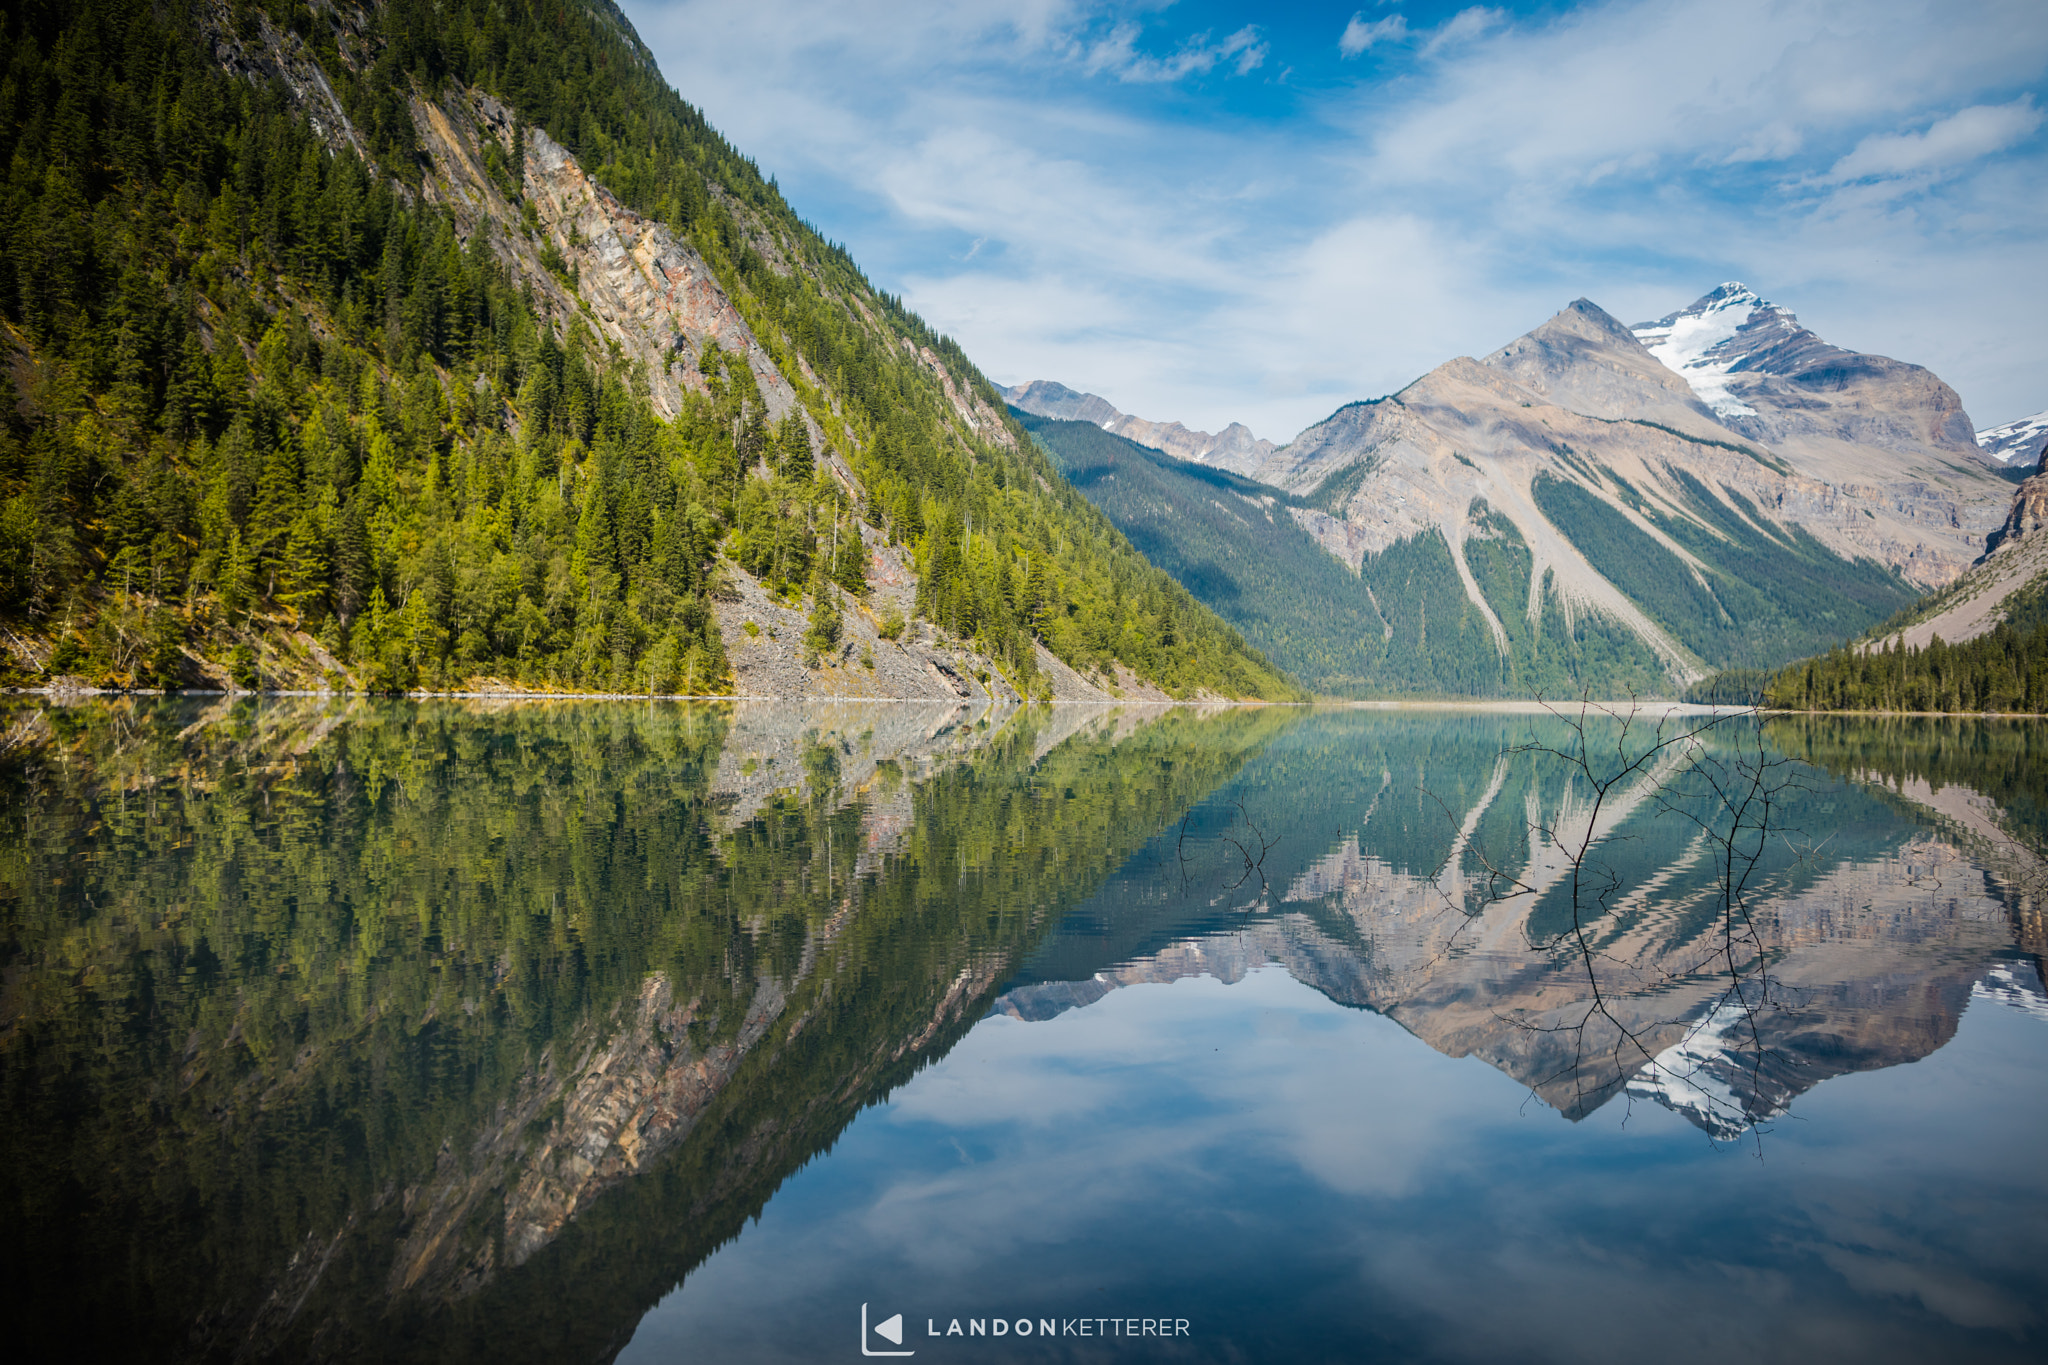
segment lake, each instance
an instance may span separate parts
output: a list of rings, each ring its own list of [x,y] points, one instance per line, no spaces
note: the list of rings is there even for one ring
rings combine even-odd
[[[0,1175],[9,1330],[34,1359],[552,1361],[1417,1361],[2040,1360],[2048,1351],[2048,923],[2048,727],[2020,722],[1409,709],[969,707],[170,697],[0,710]]]

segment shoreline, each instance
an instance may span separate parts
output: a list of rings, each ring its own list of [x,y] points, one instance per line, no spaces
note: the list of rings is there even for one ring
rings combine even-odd
[[[1524,698],[1475,699],[1417,698],[1359,700],[1323,697],[1297,702],[1213,697],[1186,699],[1104,697],[1097,699],[1006,700],[982,697],[982,704],[1015,706],[1288,707],[1323,710],[1442,711],[1506,714],[1565,715],[1583,709],[1611,715],[1631,711],[1638,715],[1702,715],[1754,713],[1759,716],[1826,716],[1868,718],[1975,719],[2048,721],[2048,712],[1828,710],[1742,707],[1668,700],[1577,700],[1566,703]],[[361,700],[646,701],[919,705],[973,705],[977,699],[820,695],[791,697],[762,694],[679,694],[526,690],[414,690],[398,693],[312,689],[154,689],[15,687],[0,690],[3,696],[39,696],[52,699],[143,697],[198,697],[327,698]]]

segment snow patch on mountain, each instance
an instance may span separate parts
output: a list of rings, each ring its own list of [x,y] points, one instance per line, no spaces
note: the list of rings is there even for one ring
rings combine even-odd
[[[1972,1003],[1981,1000],[2005,1004],[2035,1018],[2048,1021],[2048,995],[2044,995],[2038,976],[2009,962],[1993,968],[1971,988]]]
[[[1737,1083],[1749,1079],[1757,1058],[1752,1011],[1738,999],[1717,1005],[1688,1029],[1682,1039],[1663,1050],[1626,1085],[1630,1097],[1652,1100],[1679,1114],[1719,1141],[1740,1137],[1752,1127],[1787,1112],[1785,1107],[1745,1098]]]
[[[2007,463],[2017,461],[2023,464],[2037,462],[2048,444],[2048,409],[2044,411],[1975,433],[1976,443],[1984,453]]]
[[[1759,312],[1772,313],[1783,311],[1739,282],[1725,282],[1692,307],[1631,329],[1636,338],[1662,363],[1685,378],[1702,401],[1721,417],[1754,416],[1756,411],[1729,392],[1726,377],[1740,360],[1731,344]]]

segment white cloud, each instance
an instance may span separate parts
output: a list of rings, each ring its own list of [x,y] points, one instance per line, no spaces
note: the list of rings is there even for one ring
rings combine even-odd
[[[1941,6],[1926,0],[1610,0],[1520,19],[1472,6],[1430,31],[1356,12],[1335,52],[1244,25],[1191,32],[1154,0],[1031,0],[999,10],[965,0],[623,1],[671,79],[885,287],[902,293],[1000,381],[1049,378],[1102,393],[1125,410],[1214,430],[1234,419],[1281,440],[1346,401],[1394,389],[1452,354],[1484,354],[1583,293],[1631,321],[1678,308],[1722,278],[1742,278],[1792,306],[1830,340],[1931,365],[1985,423],[2043,407],[2048,348],[2033,322],[2048,304],[2048,160],[2037,140],[2048,33],[2036,0]],[[1262,86],[1234,80],[1228,114],[1188,81],[1274,65],[1304,78],[1267,118],[1243,106]],[[1344,61],[1371,50],[1371,75]]]
[[[1407,23],[1404,16],[1396,14],[1380,20],[1367,22],[1361,12],[1352,15],[1340,37],[1338,46],[1341,55],[1347,59],[1361,55],[1377,43],[1384,41],[1397,41],[1407,35]]]
[[[1827,178],[1835,182],[1945,170],[2009,148],[2035,132],[2044,120],[2029,94],[2002,106],[1977,105],[1936,121],[1923,132],[1876,135],[1864,138],[1855,149],[1836,163]]]
[[[1445,48],[1474,39],[1506,23],[1507,17],[1504,11],[1488,7],[1472,7],[1459,12],[1434,33],[1424,49],[1425,55],[1433,55]]]
[[[1221,64],[1231,64],[1238,75],[1245,75],[1262,64],[1269,50],[1259,39],[1258,27],[1250,24],[1213,43],[1208,32],[1193,35],[1167,57],[1155,57],[1140,52],[1135,48],[1142,31],[1136,23],[1124,23],[1089,48],[1082,68],[1090,74],[1109,73],[1126,82],[1165,83],[1207,73]]]

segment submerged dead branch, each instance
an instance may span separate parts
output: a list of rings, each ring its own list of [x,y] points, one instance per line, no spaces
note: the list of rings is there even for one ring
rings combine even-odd
[[[1582,701],[1575,709],[1546,708],[1566,729],[1560,744],[1533,740],[1505,749],[1501,764],[1531,759],[1563,776],[1563,793],[1547,816],[1532,804],[1527,821],[1531,857],[1517,866],[1481,847],[1468,814],[1437,888],[1466,917],[1451,942],[1497,907],[1521,898],[1529,903],[1521,926],[1526,944],[1578,978],[1585,997],[1561,1018],[1497,1015],[1505,1024],[1565,1042],[1564,1059],[1533,1084],[1569,1081],[1582,1109],[1625,1086],[1629,1093],[1676,1095],[1722,1137],[1750,1134],[1761,1140],[1762,1125],[1721,1078],[1705,1075],[1738,1054],[1754,1095],[1770,1051],[1765,1021],[1784,1006],[1770,972],[1772,949],[1757,913],[1757,887],[1766,848],[1775,837],[1799,859],[1783,828],[1788,795],[1804,788],[1793,760],[1772,753],[1750,710],[1708,716],[1650,713],[1634,703],[1616,709]],[[1620,832],[1625,820],[1647,815],[1681,823],[1693,831],[1678,867],[1712,859],[1712,927],[1654,957],[1641,942],[1628,949],[1631,901],[1649,895],[1655,882],[1676,868],[1658,868],[1633,883],[1614,855],[1638,836]],[[1468,858],[1480,868],[1471,899],[1455,894],[1449,884]],[[1696,1002],[1685,1018],[1657,1006],[1660,997],[1688,997]],[[1703,1010],[1696,998],[1674,989],[1706,980],[1714,985]],[[1562,910],[1557,928],[1541,928],[1533,918],[1539,900],[1546,910]]]

